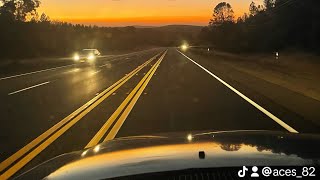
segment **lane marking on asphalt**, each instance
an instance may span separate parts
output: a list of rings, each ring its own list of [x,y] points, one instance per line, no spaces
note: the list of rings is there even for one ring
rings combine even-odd
[[[97,133],[90,141],[86,146],[85,148],[89,148],[94,146],[98,144],[104,135],[111,126],[122,111],[126,106],[131,99],[134,94],[140,86],[139,85],[140,84],[139,82],[138,86],[132,90],[130,94],[127,97],[116,110],[106,122]],[[146,79],[146,78],[151,72],[153,68],[151,68],[146,76],[144,76],[140,82],[142,81]]]
[[[85,104],[72,113],[55,125],[35,139],[31,142],[15,153],[4,161],[0,163],[0,172],[7,168],[21,157],[24,156],[22,159],[16,163],[1,175],[0,178],[7,179],[13,175],[40,153],[53,142],[70,128],[83,117],[108,97],[130,79],[138,72],[144,68],[158,56],[162,53],[159,53],[144,63],[122,78],[118,81]],[[30,150],[33,150],[25,156]],[[43,140],[44,142],[40,144]],[[36,145],[41,144],[38,146]]]
[[[117,89],[132,77],[133,77],[136,72],[140,70],[152,61],[149,60],[143,64],[143,66],[137,68],[114,84],[84,105],[71,114],[54,126],[27,145],[10,157],[0,164],[0,172],[6,168],[29,151],[44,140],[49,137],[45,142],[40,145],[30,153],[17,163],[0,176],[6,179],[10,177],[14,174],[35,157],[48,146],[60,136],[67,130],[77,122],[85,115],[109,96]],[[61,129],[57,131],[60,127]],[[57,132],[53,134],[56,130]],[[53,135],[50,137],[48,136]]]
[[[0,77],[0,81],[3,80],[15,78],[28,75],[39,73],[43,72],[50,71],[58,69],[67,67],[77,65],[75,64],[71,64],[69,65],[62,66],[51,68],[45,69],[31,72],[19,74],[5,77]],[[111,55],[108,57],[112,58],[117,57],[129,56],[137,54],[142,53],[149,51],[151,51],[154,49],[148,49],[150,50],[146,50],[134,52],[125,54],[117,55]],[[68,57],[67,59],[69,59]]]
[[[100,68],[106,66],[111,65],[109,64],[106,64],[99,66]]]
[[[147,49],[149,50],[145,50],[133,52],[124,54],[116,55],[109,55],[110,58],[114,58],[116,59],[112,59],[108,60],[108,62],[112,62],[114,61],[121,60],[116,58],[122,58],[133,56],[137,54],[141,54],[149,51],[153,51],[155,49]],[[108,65],[110,64],[105,64],[100,66],[99,67],[109,66]],[[99,56],[102,57],[104,56]]]
[[[94,75],[101,72],[101,70],[97,70],[97,71],[90,73],[90,75]]]
[[[274,115],[258,104],[249,98],[233,87],[211,72],[207,69],[184,54],[178,50],[177,50],[179,53],[189,60],[202,69],[213,77],[227,87],[238,95],[245,100],[262,112],[273,120],[288,131],[292,133],[298,133],[298,131],[293,128]]]
[[[130,113],[141,95],[150,81],[160,64],[164,58],[166,54],[165,52],[164,54],[160,59],[158,63],[158,64],[155,65],[153,70],[151,73],[140,88],[139,90],[133,98],[130,103],[124,111],[118,120],[109,133],[104,140],[104,142],[107,141],[114,139],[116,135],[119,131],[126,119]]]
[[[61,66],[47,69],[35,71],[21,74],[9,76],[7,77],[0,78],[0,81],[3,80],[14,78],[24,76],[38,73],[42,72],[51,71],[58,69],[67,67],[76,65],[74,64],[70,64],[72,65]]]
[[[145,75],[137,85],[115,111],[109,118],[106,122],[86,146],[85,148],[89,148],[94,146],[98,144],[106,133],[122,112],[123,112],[121,116],[118,120],[116,124],[112,129],[107,137],[109,138],[113,138],[120,128],[128,115],[132,109],[136,101],[137,101],[141,94],[144,89],[150,80],[152,76],[164,57],[167,51],[159,58],[159,59],[155,64],[155,65],[151,67],[147,74]],[[132,102],[128,105],[128,104],[130,101]],[[137,93],[138,89],[140,91]],[[134,97],[135,93],[137,95]],[[128,106],[126,109],[127,104]]]
[[[12,92],[7,95],[11,95],[19,93],[24,91],[29,90],[33,88],[34,88],[45,85],[50,83],[50,81],[49,81],[42,83],[28,87],[23,89]]]

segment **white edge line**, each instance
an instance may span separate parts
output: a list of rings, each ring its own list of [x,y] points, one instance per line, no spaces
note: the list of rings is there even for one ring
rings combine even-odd
[[[94,75],[101,72],[103,70],[99,70],[94,72],[91,74]]]
[[[184,54],[178,50],[177,50],[179,53],[188,59],[202,69],[219,81],[245,100],[255,107],[269,117],[281,126],[287,130],[292,133],[299,133],[295,129],[290,126],[274,115],[252,100],[227,83],[217,76],[199,64]]]
[[[99,68],[106,66],[110,64],[105,64],[98,67],[101,67]]]
[[[48,81],[46,82],[32,86],[19,90],[13,92],[8,94],[8,95],[12,95],[20,92],[28,90],[33,88],[47,84],[51,83],[49,82],[51,81]]]
[[[6,77],[0,78],[0,80],[4,80],[13,78],[27,75],[38,73],[48,71],[57,69],[67,67],[75,65],[73,64],[69,65],[68,65],[57,67],[47,69],[35,71],[27,73],[26,73],[15,75],[10,76]]]

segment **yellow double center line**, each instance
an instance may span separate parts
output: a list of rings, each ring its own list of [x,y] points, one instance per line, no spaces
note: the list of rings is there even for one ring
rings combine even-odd
[[[116,110],[110,117],[102,127],[86,146],[85,148],[89,148],[94,146],[98,144],[109,129],[116,120],[119,117],[119,118],[115,124],[104,140],[105,141],[114,139],[114,138],[126,119],[144,90],[162,61],[165,56],[167,52],[167,50],[153,66],[143,78],[131,92]],[[120,118],[119,116],[121,114]]]
[[[12,164],[22,157],[24,157],[11,167],[0,176],[0,180],[9,178],[13,175],[23,167],[45,149],[75,124],[83,117],[108,97],[130,79],[137,73],[145,67],[157,57],[162,53],[159,53],[141,65],[125,76],[91,100],[85,104],[68,116],[52,127],[21,149],[5,160],[0,164],[0,172],[6,169]],[[33,150],[25,156],[24,155],[30,151]],[[41,144],[38,146],[36,145]]]

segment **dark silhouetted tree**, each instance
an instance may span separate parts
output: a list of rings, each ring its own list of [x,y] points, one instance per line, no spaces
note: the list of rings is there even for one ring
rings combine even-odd
[[[213,12],[213,16],[209,23],[209,25],[220,25],[224,23],[227,23],[234,22],[234,12],[230,4],[225,2],[221,2],[214,8]]]
[[[36,11],[40,4],[40,1],[38,0],[1,0],[2,7],[1,5],[0,10],[0,16],[1,14],[2,18],[6,18],[9,20],[15,20],[22,21],[31,20],[33,16],[35,16],[37,12]]]
[[[271,8],[275,7],[276,0],[264,0],[264,5],[267,10],[271,9]]]
[[[320,45],[318,41],[320,38],[320,0],[264,0],[264,6],[251,3],[249,7],[250,15],[249,17],[245,15],[240,18],[238,18],[236,23],[222,23],[225,19],[224,17],[225,13],[220,13],[219,9],[224,9],[228,6],[224,2],[217,5],[215,9],[214,17],[210,22],[208,27],[211,31],[202,31],[205,35],[198,37],[207,37],[207,40],[218,49],[237,52],[267,52],[285,49],[295,49],[305,51],[320,52]]]
[[[255,3],[253,2],[252,1],[249,7],[250,16],[255,16],[259,11],[259,10]]]
[[[41,22],[50,22],[50,20],[49,16],[48,16],[44,13],[42,13],[39,20]]]

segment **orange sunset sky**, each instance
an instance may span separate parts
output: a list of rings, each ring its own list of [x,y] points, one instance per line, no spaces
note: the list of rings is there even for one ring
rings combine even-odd
[[[41,0],[41,7],[38,9],[40,13],[45,12],[53,20],[58,20],[89,25],[108,26],[127,26],[131,25],[150,26],[158,26],[172,24],[206,25],[207,25],[212,14],[212,10],[218,3],[224,0]],[[249,4],[253,1],[261,5],[263,0],[225,0],[225,2],[229,2],[232,6],[236,17],[248,11]]]

